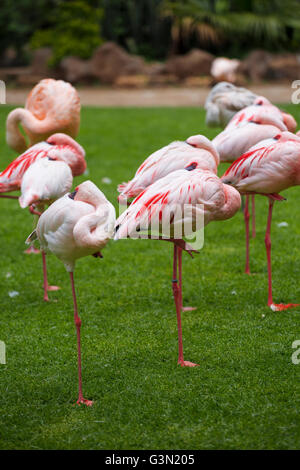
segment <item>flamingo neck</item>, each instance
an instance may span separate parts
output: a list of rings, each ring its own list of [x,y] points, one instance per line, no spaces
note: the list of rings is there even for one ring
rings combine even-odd
[[[20,108],[18,108],[9,113],[7,118],[6,127],[6,136],[7,144],[12,148],[19,153],[23,153],[28,147],[26,141],[19,128],[19,124],[23,122],[27,118],[27,114],[31,114],[27,110]]]

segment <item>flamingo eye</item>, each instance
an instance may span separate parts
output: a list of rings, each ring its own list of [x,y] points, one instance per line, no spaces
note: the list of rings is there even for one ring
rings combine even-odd
[[[195,170],[193,169],[197,168],[197,163],[195,162],[193,162],[190,164],[186,167],[185,166],[185,170],[190,171]]]

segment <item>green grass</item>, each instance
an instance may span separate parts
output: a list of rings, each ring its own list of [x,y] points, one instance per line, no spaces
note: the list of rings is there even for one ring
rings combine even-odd
[[[32,217],[14,201],[0,200],[0,300],[0,340],[5,341],[7,349],[7,365],[0,365],[0,449],[300,449],[300,367],[291,363],[292,342],[299,338],[300,308],[276,314],[267,309],[267,271],[264,241],[267,206],[267,198],[257,197],[257,238],[251,241],[251,277],[244,275],[244,225],[241,211],[230,221],[213,223],[206,227],[204,247],[194,261],[184,254],[184,302],[198,306],[196,312],[183,313],[183,328],[185,359],[201,363],[199,368],[189,369],[177,367],[177,340],[176,317],[171,288],[172,247],[159,241],[131,240],[110,243],[103,252],[103,261],[90,257],[79,260],[75,274],[82,323],[84,395],[96,402],[91,409],[72,406],[77,397],[76,341],[69,279],[61,262],[52,256],[48,257],[49,281],[62,287],[61,291],[50,294],[52,302],[42,302],[42,269],[40,256],[23,256],[25,238],[32,230]],[[203,133],[212,138],[218,131],[205,129],[203,109],[108,109],[86,108],[82,112],[82,123],[79,141],[86,149],[90,178],[100,187],[111,201],[116,202],[116,185],[131,177],[139,164],[150,153],[174,139],[183,139],[192,134]],[[289,201],[275,204],[272,235],[273,247],[274,301],[300,302],[299,189],[295,187],[283,193]],[[1,168],[15,156],[4,144],[4,123],[9,108],[1,106]],[[289,109],[300,120],[300,109],[292,105]],[[100,183],[104,176],[112,179],[111,186]],[[281,220],[289,223],[287,228],[276,227]],[[11,299],[8,293],[15,290],[20,293]]]

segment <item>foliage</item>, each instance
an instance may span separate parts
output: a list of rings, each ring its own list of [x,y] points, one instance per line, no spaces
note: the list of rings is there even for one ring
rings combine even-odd
[[[244,224],[241,210],[230,221],[210,223],[205,230],[205,246],[194,259],[184,254],[183,283],[185,304],[197,306],[197,311],[184,313],[182,318],[185,358],[201,365],[193,370],[177,367],[177,341],[176,316],[171,287],[172,247],[165,242],[142,240],[111,241],[103,251],[103,260],[87,257],[78,261],[75,274],[79,310],[81,314],[84,394],[96,402],[91,409],[73,407],[77,392],[76,334],[74,325],[72,298],[68,276],[61,262],[53,256],[48,256],[49,282],[58,284],[63,289],[50,295],[52,301],[48,304],[42,301],[42,269],[40,256],[24,256],[24,240],[32,230],[32,215],[18,206],[18,201],[0,200],[0,243],[1,247],[0,280],[0,339],[6,343],[7,365],[0,365],[0,448],[11,449],[300,449],[300,366],[291,363],[292,342],[299,337],[299,308],[284,312],[273,312],[267,308],[267,276],[264,234],[267,216],[267,199],[257,195],[257,238],[251,241],[252,276],[244,275]],[[137,167],[148,154],[175,139],[184,139],[191,134],[203,133],[212,138],[218,131],[204,128],[204,111],[198,108],[146,109],[99,109],[83,108],[79,141],[86,150],[89,176],[116,206],[116,184],[132,177]],[[272,251],[275,301],[300,301],[299,187],[284,191],[287,201],[275,204],[272,232]],[[11,107],[0,106],[2,168],[16,155],[5,146],[5,119]],[[300,121],[300,108],[292,104],[288,109]],[[112,179],[111,186],[101,183],[103,176]],[[9,298],[9,291],[19,291],[19,296]],[[83,176],[74,180],[74,187],[87,177]],[[288,227],[277,227],[281,221],[288,222]]]
[[[103,0],[104,15],[103,18],[103,33],[105,38],[117,42],[128,49],[131,53],[143,55],[149,58],[156,59],[160,59],[165,57],[169,51],[171,36],[170,38],[171,24],[170,19],[161,17],[160,10],[161,0]]]
[[[53,51],[52,65],[56,65],[62,59],[67,56],[75,55],[81,58],[86,59],[90,57],[96,47],[101,44],[100,31],[100,20],[102,12],[99,8],[93,8],[89,3],[82,0],[73,0],[75,1],[61,2],[51,16],[51,24],[50,28],[36,31],[31,40],[31,47],[36,48],[47,46],[52,47]]]
[[[10,0],[1,0],[0,15],[0,55],[9,47],[15,48],[17,55],[17,61],[24,62],[26,54],[26,45],[35,30],[49,26],[49,13],[55,9],[58,3],[58,0],[28,0],[18,0],[18,2],[13,2]]]
[[[172,18],[173,22],[172,34],[174,43],[177,48],[189,49],[194,42],[217,53],[224,53],[224,50],[230,50],[239,55],[251,48],[259,47],[273,50],[283,48],[291,49],[292,47],[299,49],[294,37],[300,30],[300,0],[288,0],[284,2],[277,0],[271,2],[266,0],[188,0],[184,2],[176,0],[163,0],[163,12],[165,16]]]

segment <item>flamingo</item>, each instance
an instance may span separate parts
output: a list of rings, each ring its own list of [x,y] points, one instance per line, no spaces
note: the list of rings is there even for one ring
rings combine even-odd
[[[8,165],[6,169],[0,173],[0,193],[1,197],[8,197],[2,193],[19,190],[21,186],[22,178],[26,170],[35,162],[44,158],[49,158],[53,160],[61,160],[67,163],[71,168],[73,176],[81,175],[86,170],[85,152],[83,148],[74,140],[70,137],[64,134],[59,133],[51,136],[45,141],[34,145]]]
[[[202,135],[196,135],[188,138],[185,142],[179,141],[175,141],[150,155],[141,165],[138,169],[133,179],[127,183],[124,183],[118,186],[118,191],[121,193],[118,199],[121,204],[127,203],[128,199],[136,197],[146,188],[156,181],[170,173],[179,169],[194,169],[196,168],[211,171],[216,174],[219,161],[219,157],[218,153],[209,139]],[[195,310],[195,307],[182,307],[182,311],[188,311]]]
[[[26,243],[30,243],[36,239],[40,240],[41,248],[54,254],[63,262],[67,271],[69,272],[72,290],[74,309],[74,319],[77,336],[78,374],[78,386],[79,390],[77,404],[91,406],[93,402],[84,398],[82,390],[81,347],[81,340],[80,336],[81,322],[78,312],[73,272],[76,260],[82,257],[90,255],[101,257],[100,251],[104,248],[113,234],[115,221],[115,209],[92,181],[85,181],[77,187],[73,193],[67,194],[53,203],[40,217],[36,230],[27,238]]]
[[[289,132],[284,132],[271,139],[265,140],[252,147],[229,167],[222,177],[222,181],[233,186],[242,194],[258,194],[266,196],[269,200],[269,208],[265,239],[265,243],[267,255],[268,271],[268,306],[274,311],[280,311],[300,304],[277,304],[273,303],[272,286],[271,253],[271,239],[270,235],[273,206],[275,201],[280,201],[285,200],[279,193],[283,190],[295,185],[300,185],[300,138]]]
[[[211,90],[205,102],[206,116],[206,125],[210,127],[225,127],[235,114],[242,109],[254,103],[257,95],[245,88],[235,86],[231,83],[223,81],[215,85]]]
[[[214,220],[224,220],[233,216],[240,207],[241,201],[239,193],[233,188],[223,184],[219,178],[211,171],[187,168],[175,171],[160,179],[145,189],[131,204],[116,221],[116,227],[115,240],[131,237],[136,239],[139,233],[141,238],[155,238],[164,239],[174,243],[172,287],[177,316],[178,336],[178,363],[182,366],[193,367],[199,364],[184,360],[182,338],[181,316],[182,296],[182,249],[191,253],[194,249],[183,240],[182,227],[184,231],[184,236],[188,236],[195,230],[197,223],[205,225]],[[151,235],[151,230],[158,231],[160,235]],[[148,233],[142,235],[143,231]]]
[[[68,192],[71,188],[73,183],[73,177],[70,167],[63,161],[56,161],[48,158],[44,158],[32,164],[24,174],[21,185],[21,195],[19,201],[21,208],[29,207],[31,213],[39,217],[45,209],[45,205],[50,205],[54,200],[58,199]],[[43,273],[44,301],[49,301],[48,291],[56,291],[60,288],[56,286],[50,286],[48,282],[46,260],[46,253],[42,250]]]
[[[61,160],[66,162],[70,167],[74,176],[80,175],[86,170],[85,152],[83,148],[73,139],[69,135],[58,133],[49,137],[46,142],[41,142],[34,145],[14,160],[5,170],[0,173],[0,198],[18,199],[18,196],[7,195],[6,193],[20,189],[22,180],[24,174],[33,163],[44,158],[49,158],[53,160]],[[24,252],[28,254],[40,252],[32,247]]]
[[[29,140],[30,146],[47,139],[51,135],[55,133],[60,132],[67,134],[74,138],[78,135],[80,120],[80,100],[77,92],[72,85],[62,80],[44,79],[39,82],[32,90],[26,100],[25,108],[17,108],[10,112],[7,118],[6,127],[6,136],[7,144],[18,153],[22,153],[26,150],[28,146],[24,137],[19,130],[19,124],[21,124]]]
[[[121,193],[118,199],[120,203],[124,203],[129,198],[133,198],[139,195],[147,187],[159,179],[176,170],[191,167],[211,171],[216,174],[219,161],[219,157],[218,153],[209,139],[202,135],[196,135],[188,138],[185,142],[181,141],[175,141],[151,154],[139,167],[133,179],[127,183],[124,183],[118,186],[118,191]]]
[[[238,127],[245,122],[251,122],[253,119],[257,122],[261,121],[261,123],[274,125],[282,131],[286,131],[295,132],[297,125],[297,123],[292,115],[281,110],[276,106],[271,103],[268,99],[262,96],[258,96],[253,103],[253,104],[246,107],[235,114],[229,122],[226,127],[226,131]]]
[[[212,76],[216,81],[227,80],[230,82],[235,82],[237,77],[236,73],[240,64],[241,64],[240,60],[235,59],[231,59],[224,57],[218,57],[213,60],[210,72]]]

